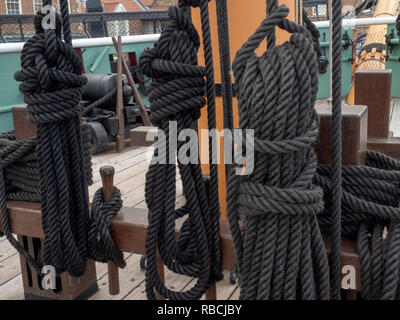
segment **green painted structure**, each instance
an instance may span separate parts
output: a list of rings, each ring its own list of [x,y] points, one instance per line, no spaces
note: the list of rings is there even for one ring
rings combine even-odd
[[[395,23],[388,26],[387,33],[388,37],[394,37],[390,41],[387,52],[388,57],[387,59],[385,69],[392,69],[392,80],[391,93],[392,97],[396,98],[400,98],[400,49],[399,36],[397,32]]]
[[[13,74],[20,69],[20,52],[12,52],[10,53],[0,53],[1,68],[0,73],[0,95],[2,99],[0,103],[0,132],[11,130],[13,126],[11,112],[11,108],[16,105],[23,104],[23,99],[18,89],[18,82],[14,81]],[[109,55],[116,53],[113,45],[103,45],[94,47],[81,47],[84,63],[86,73],[102,74],[111,72],[110,68]],[[352,85],[352,76],[353,28],[343,28],[344,39],[342,42],[342,95],[347,97]],[[392,48],[392,53],[391,51],[385,68],[393,70],[392,85],[392,96],[399,98],[400,94],[400,75],[400,50],[399,37],[397,33],[395,25],[388,25],[388,35],[393,31],[395,37],[391,40]],[[155,41],[145,41],[126,44],[122,44],[123,52],[135,52],[138,60],[143,51],[149,47],[153,47]],[[326,73],[319,75],[319,86],[318,99],[329,98],[329,78],[330,66],[328,66]],[[329,59],[329,28],[320,28],[320,43],[322,54]],[[142,97],[144,104],[149,104],[147,97]]]
[[[347,96],[352,86],[352,79],[353,47],[352,43],[353,35],[353,29],[349,28],[342,28],[342,34],[344,39],[349,38],[350,42],[342,40],[342,95],[343,97]],[[329,89],[330,70],[330,66],[328,66],[327,72],[319,75],[319,89],[317,97],[319,99],[329,98],[330,94]],[[320,28],[320,39],[319,39],[321,50],[323,55],[329,59],[330,54],[329,45],[330,40],[329,28]]]
[[[23,104],[23,98],[18,89],[19,82],[15,81],[13,76],[16,71],[20,69],[20,52],[12,52],[10,53],[0,53],[0,63],[2,67],[0,71],[0,96],[2,97],[0,103],[0,132],[8,131],[13,129],[13,124],[11,110],[12,106]],[[105,46],[91,47],[81,47],[82,54],[86,73],[105,74],[111,72],[110,66],[109,55],[116,53],[114,46],[110,45]],[[137,60],[146,48],[153,47],[154,42],[149,41],[147,42],[139,42],[122,45],[122,52],[136,52]],[[149,103],[147,97],[142,96],[143,103],[147,104]]]

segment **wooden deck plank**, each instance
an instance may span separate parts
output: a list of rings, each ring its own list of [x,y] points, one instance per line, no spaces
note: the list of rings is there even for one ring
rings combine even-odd
[[[9,281],[4,284],[0,287],[0,300],[20,300],[24,299],[24,293],[23,288],[22,275],[20,274],[13,278],[10,278]]]
[[[133,156],[129,153],[125,154],[125,155],[130,157],[121,161],[110,162],[100,163],[96,165],[92,166],[93,170],[93,181],[96,182],[101,180],[99,169],[104,165],[109,165],[114,167],[115,168],[115,172],[120,172],[128,168],[143,162],[147,160],[148,158],[148,153],[147,153],[145,148],[141,146],[141,152]],[[139,149],[135,149],[134,151],[138,150]]]
[[[165,282],[168,289],[180,291],[189,283],[193,280],[189,277],[185,276],[176,274],[165,268]],[[142,281],[127,295],[122,300],[145,300],[147,299],[145,291],[145,281],[143,276]]]
[[[127,154],[134,155],[137,151],[141,149],[141,147],[134,146],[130,146],[130,147],[125,148],[123,152],[119,153],[115,151],[115,148],[108,151],[107,152],[95,155],[92,156],[92,165],[95,165],[104,162],[108,162],[116,161],[116,159],[126,159],[127,155]]]
[[[19,256],[16,252],[0,263],[0,287],[8,281],[16,276],[21,273],[21,267],[20,263]]]
[[[109,295],[108,286],[108,277],[105,275],[98,280],[99,291],[89,299],[94,300],[105,300],[103,299],[112,300],[120,300],[142,281],[144,278],[144,271],[141,271],[139,266],[140,256],[141,255],[133,254],[126,259],[127,265],[124,269],[119,269],[120,289],[120,294],[113,296]]]

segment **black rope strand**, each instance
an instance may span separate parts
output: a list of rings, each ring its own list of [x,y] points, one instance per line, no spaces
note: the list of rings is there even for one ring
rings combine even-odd
[[[341,124],[342,119],[341,110],[342,106],[341,89],[342,75],[341,71],[342,43],[342,0],[332,1],[332,80],[332,169],[332,191],[331,195],[332,221],[332,251],[330,259],[332,298],[340,301],[341,277],[341,208],[342,186],[342,129]]]

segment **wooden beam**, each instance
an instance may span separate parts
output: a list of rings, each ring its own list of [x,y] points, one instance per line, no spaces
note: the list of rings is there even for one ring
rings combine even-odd
[[[145,245],[148,222],[146,209],[128,208],[122,208],[118,215],[111,220],[111,235],[118,249],[124,252],[130,252],[142,255],[145,255]],[[41,222],[41,212],[39,204],[24,202],[17,202],[9,201],[8,206],[11,231],[17,234],[40,238],[44,238]],[[235,270],[235,259],[233,239],[230,233],[229,225],[227,219],[220,219],[221,248],[222,254],[222,265],[225,270]],[[360,266],[356,244],[356,240],[345,238],[342,241],[342,265],[351,265],[356,269],[357,289],[360,289]],[[328,255],[330,254],[330,242],[327,237],[325,244]],[[176,236],[180,235],[178,231],[184,220],[180,219],[177,222],[177,229]]]

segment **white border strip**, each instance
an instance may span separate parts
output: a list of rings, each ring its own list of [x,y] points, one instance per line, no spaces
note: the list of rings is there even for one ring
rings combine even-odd
[[[396,23],[396,20],[397,16],[394,17],[390,16],[388,17],[364,18],[350,19],[343,19],[342,22],[342,26],[345,27],[351,27],[367,25],[383,25],[392,24]],[[319,28],[329,27],[329,21],[318,21],[313,23],[316,25]]]
[[[73,48],[84,48],[102,46],[113,46],[112,37],[103,37],[101,38],[74,39],[72,42]],[[156,42],[159,38],[161,34],[150,34],[146,35],[122,36],[122,44],[130,44],[148,42]],[[6,53],[21,52],[24,44],[24,42],[17,42],[13,43],[8,43],[0,44],[0,53]]]

